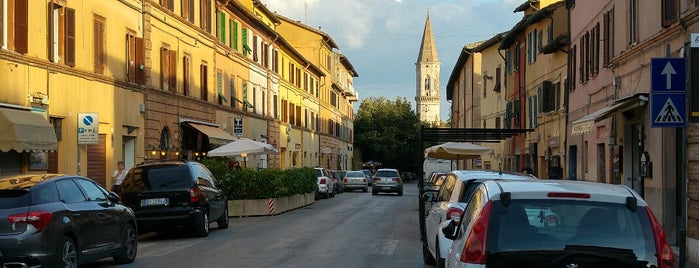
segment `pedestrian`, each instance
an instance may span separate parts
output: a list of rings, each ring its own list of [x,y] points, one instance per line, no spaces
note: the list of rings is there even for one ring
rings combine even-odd
[[[240,170],[243,168],[240,165],[239,161],[235,161],[234,160],[233,165],[234,170]]]
[[[111,191],[118,193],[120,192],[121,188],[121,184],[124,178],[127,173],[127,170],[125,170],[125,165],[123,161],[119,161],[117,164],[117,168],[113,173],[111,180],[113,184]]]

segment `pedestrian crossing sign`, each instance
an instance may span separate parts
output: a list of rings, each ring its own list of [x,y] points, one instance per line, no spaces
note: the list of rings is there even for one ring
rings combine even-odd
[[[687,123],[686,98],[686,94],[682,93],[656,93],[651,95],[651,127],[657,128],[668,127],[675,128],[686,127]]]

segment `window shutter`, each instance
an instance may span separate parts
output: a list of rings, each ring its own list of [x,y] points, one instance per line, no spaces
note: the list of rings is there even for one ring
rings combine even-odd
[[[168,69],[169,67],[169,88],[171,92],[176,93],[177,93],[177,81],[176,70],[177,56],[177,52],[173,50],[169,50],[169,64]]]
[[[168,49],[162,46],[161,51],[160,67],[161,71],[161,89],[166,90],[169,88],[169,72],[169,64],[168,60],[169,54]]]
[[[130,33],[126,35],[126,39],[128,47],[126,48],[127,58],[127,80],[130,82],[135,82],[136,78],[136,61],[135,56],[136,50],[135,37],[131,34]]]
[[[16,0],[15,3],[15,51],[21,53],[26,54],[28,51],[28,0]],[[0,28],[2,28],[1,24]]]
[[[94,50],[94,69],[95,73],[100,74],[104,74],[104,55],[105,57],[103,40],[104,34],[104,24],[98,20],[94,20],[93,30],[94,32],[93,38]]]
[[[201,87],[200,98],[205,101],[208,101],[208,72],[207,65],[205,64],[201,64],[200,68],[201,82],[200,89]]]
[[[5,43],[4,36],[4,27],[0,26],[0,48]],[[4,10],[5,1],[0,1],[0,11]],[[0,22],[3,22],[4,20],[4,15],[3,17],[4,12],[0,12]],[[49,25],[51,25],[51,19],[49,19]],[[51,50],[49,47],[49,51]]]
[[[233,22],[233,47],[235,51],[238,51],[238,24],[237,22]]]
[[[75,66],[75,9],[65,8],[65,24],[66,24],[65,28],[66,34],[65,61],[66,65],[73,67]]]
[[[145,55],[144,48],[144,39],[136,37],[135,40],[135,57],[134,55],[136,66],[136,83],[143,85],[145,84],[145,67],[141,66],[145,66],[144,59]]]
[[[190,58],[187,54],[182,58],[183,62],[183,94],[186,96],[190,96],[191,92],[190,93],[191,81],[191,67]]]
[[[676,0],[663,0],[662,7],[662,25],[663,27],[667,27],[676,22],[677,21],[678,7],[678,1]]]

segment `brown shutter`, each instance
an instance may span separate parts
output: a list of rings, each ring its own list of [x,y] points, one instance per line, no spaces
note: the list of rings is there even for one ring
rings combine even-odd
[[[28,51],[28,0],[16,0],[15,3],[15,51],[17,52],[26,54]]]
[[[188,21],[192,23],[194,23],[194,0],[187,0],[185,1],[189,3],[188,10],[189,14],[188,17]]]
[[[104,33],[104,24],[98,20],[94,20],[94,34],[93,38],[94,50],[94,69],[95,73],[100,74],[104,74],[104,45],[103,41]]]
[[[190,95],[190,66],[189,57],[185,55],[183,58],[183,93],[186,97]]]
[[[135,57],[136,79],[136,83],[143,85],[145,84],[145,65],[144,59],[145,55],[144,48],[144,39],[136,37],[135,40],[135,54],[134,59]],[[144,66],[142,69],[141,66]]]
[[[177,52],[173,50],[169,51],[169,88],[171,92],[177,93],[177,89],[176,68],[176,62]]]
[[[4,28],[2,27],[0,27],[0,44],[2,44],[4,43],[4,39],[3,38],[4,36],[3,31],[4,33]],[[0,10],[4,10],[4,1],[0,1]],[[0,12],[0,22],[3,22],[4,20],[3,16],[4,12]]]
[[[65,8],[65,28],[66,34],[65,61],[66,65],[73,67],[75,66],[75,9]]]
[[[200,70],[201,68],[201,86],[200,84],[201,90],[201,99],[205,101],[208,101],[208,75],[207,66],[206,64],[202,64]]]

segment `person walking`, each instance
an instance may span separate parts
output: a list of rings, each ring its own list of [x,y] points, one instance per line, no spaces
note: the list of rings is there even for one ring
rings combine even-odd
[[[119,161],[117,164],[117,168],[114,172],[112,177],[111,180],[113,184],[111,191],[115,192],[119,192],[121,188],[121,184],[127,172],[127,170],[125,170],[125,165],[123,161]]]

